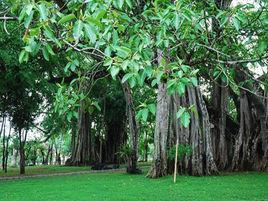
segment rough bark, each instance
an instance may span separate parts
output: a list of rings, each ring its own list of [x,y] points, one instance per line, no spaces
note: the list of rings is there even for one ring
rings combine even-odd
[[[3,157],[3,169],[6,174],[7,172],[8,161],[9,153],[9,142],[11,134],[11,127],[10,125],[9,132],[9,133],[4,142],[5,146],[4,144],[4,150],[3,155],[4,153],[5,157]]]
[[[221,84],[217,83],[213,83],[212,102],[212,107],[214,112],[211,116],[213,125],[212,131],[213,151],[218,169],[223,170],[227,168],[228,166],[228,152],[227,145],[226,128],[227,130],[226,124],[227,118],[228,94],[228,87],[227,87],[225,82],[222,81]]]
[[[204,101],[202,97],[200,89],[197,87],[193,87],[187,86],[187,90],[184,96],[180,97],[176,94],[171,97],[171,105],[170,116],[173,118],[170,118],[169,139],[169,146],[170,148],[175,145],[177,135],[180,144],[188,146],[187,145],[191,147],[191,154],[182,158],[179,163],[179,169],[180,173],[186,173],[197,176],[204,175],[211,175],[219,173],[215,163],[212,148],[211,133],[208,112]],[[190,125],[188,128],[184,128],[176,117],[177,110],[180,106],[184,107],[188,107],[193,104],[196,107],[197,113],[191,113]]]
[[[232,163],[232,170],[268,170],[267,145],[268,128],[267,121],[267,108],[265,108],[265,100],[261,101],[256,95],[250,94],[245,91],[241,91],[240,104],[240,127],[239,134],[236,139],[235,146],[235,150]]]
[[[148,147],[149,149],[148,144],[148,134],[146,130],[145,129],[145,133],[144,148],[144,161],[147,162],[148,160]]]
[[[43,157],[42,165],[43,164],[44,165],[48,165],[49,161],[49,156],[51,155],[52,149],[53,148],[51,144],[49,144],[47,150],[46,154],[43,149],[41,152],[41,153]]]
[[[158,85],[157,102],[156,121],[156,125],[154,137],[154,153],[153,162],[151,168],[148,173],[147,176],[151,178],[155,178],[165,176],[167,173],[167,139],[169,120],[168,96],[167,91],[167,83],[161,83]]]
[[[127,169],[127,172],[130,173],[137,173],[141,172],[137,169],[138,151],[138,144],[139,130],[139,126],[137,120],[136,122],[135,114],[135,110],[131,90],[127,82],[126,82],[122,84],[122,85],[125,97],[126,103],[127,114],[129,126],[130,142],[130,147],[132,151],[132,153],[130,157],[129,158],[129,165]]]
[[[20,162],[20,174],[25,174],[25,149],[24,149],[27,137],[27,129],[23,135],[23,132],[20,128],[19,131],[19,146]]]
[[[85,104],[81,103],[81,108],[79,109],[78,130],[74,146],[72,149],[71,158],[66,161],[66,165],[73,165],[77,166],[82,165],[88,165],[95,161],[95,156],[91,148],[93,145],[91,133],[91,124],[89,116],[89,113],[84,110],[84,105]]]
[[[49,165],[53,165],[53,143],[51,146],[51,150],[49,156]]]
[[[6,138],[6,127],[5,123],[6,123],[5,119],[3,119],[2,126],[3,128],[1,132],[3,133],[2,140],[2,147],[3,145],[2,152],[2,170],[5,170],[6,152],[6,146],[5,148],[6,142],[5,144]]]
[[[61,158],[60,147],[58,150],[55,146],[55,151],[56,163],[57,165],[61,165]]]
[[[18,152],[17,149],[13,148],[13,154],[12,152],[13,158],[13,164],[11,164],[15,167],[16,167],[18,163],[17,160],[18,156]]]
[[[5,120],[5,116],[3,115],[1,124],[0,135],[0,139],[1,137],[4,126]]]
[[[252,79],[247,75],[251,72],[244,72],[248,70],[243,68],[243,69],[236,65],[235,72],[235,81],[239,83],[244,83],[242,86],[248,90],[241,89],[240,92],[241,93],[239,101],[240,101],[239,109],[240,117],[240,129],[238,134],[235,140],[235,149],[231,168],[233,170],[237,170],[241,171],[246,170],[255,170],[259,171],[268,169],[267,146],[268,127],[267,122],[267,101],[263,96],[268,95],[262,90],[256,90],[260,88],[259,83],[255,82],[253,85],[246,81]]]
[[[250,132],[252,127],[251,122],[252,124],[252,118],[250,112],[249,103],[246,94],[242,94],[244,95],[240,98],[240,125],[239,134],[236,140],[235,144],[235,148],[232,165],[232,169],[235,170],[244,169],[246,165],[246,163],[249,163],[250,157],[249,159],[248,145],[249,147]]]

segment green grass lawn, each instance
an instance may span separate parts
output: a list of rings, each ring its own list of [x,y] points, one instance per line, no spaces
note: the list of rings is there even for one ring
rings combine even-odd
[[[89,167],[81,166],[83,167],[65,166],[61,166],[53,165],[55,166],[48,165],[50,166],[32,166],[26,167],[26,174],[24,175],[34,175],[45,174],[64,173],[72,172],[83,171],[91,170],[91,168]],[[8,168],[8,172],[6,173],[4,173],[1,169],[0,172],[0,177],[6,177],[15,176],[19,176],[19,169],[18,167],[14,168],[10,167],[12,168]]]
[[[11,201],[185,201],[189,200],[208,201],[240,201],[244,200],[253,201],[268,201],[268,173],[259,173],[252,172],[248,173],[238,173],[219,176],[201,177],[179,176],[176,184],[173,184],[171,175],[160,179],[148,179],[143,175],[130,175],[122,173],[101,173],[67,176],[57,176],[42,178],[35,178],[12,181],[0,181],[0,200]]]
[[[73,166],[68,166],[50,165],[44,166],[27,166],[26,169],[26,176],[29,175],[41,175],[48,174],[63,173],[76,172],[83,171],[87,171],[91,170],[91,167],[89,166],[79,166],[81,167]],[[20,176],[19,173],[19,168],[17,167],[9,167],[7,173],[4,173],[1,169],[0,172],[0,178],[3,177],[7,177]],[[142,169],[147,168],[152,164],[149,162],[139,162],[139,167]],[[127,165],[125,164],[121,165],[120,164],[120,168],[126,168]]]

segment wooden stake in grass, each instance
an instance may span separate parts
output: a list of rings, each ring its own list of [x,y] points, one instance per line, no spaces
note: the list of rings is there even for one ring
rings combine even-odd
[[[177,166],[178,152],[178,138],[177,136],[176,143],[176,150],[175,157],[174,172],[174,183],[176,183],[177,170]]]

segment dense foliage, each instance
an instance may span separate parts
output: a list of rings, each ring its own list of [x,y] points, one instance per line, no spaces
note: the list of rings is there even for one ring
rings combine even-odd
[[[119,164],[127,160],[129,165],[128,172],[137,174],[137,160],[153,159],[152,167],[148,174],[149,177],[161,177],[173,171],[174,157],[179,152],[180,173],[188,173],[194,175],[205,175],[216,174],[222,170],[246,170],[250,169],[268,170],[268,124],[267,77],[268,5],[266,1],[238,4],[234,1],[226,0],[192,1],[188,0],[173,1],[163,0],[146,1],[118,0],[65,0],[45,1],[5,0],[1,5],[2,20],[0,60],[0,93],[1,97],[0,110],[2,116],[10,119],[15,130],[21,138],[21,130],[41,126],[42,134],[40,138],[26,143],[30,147],[28,160],[35,164],[39,154],[43,164],[47,164],[49,158],[60,164],[62,154],[69,158],[66,163],[72,165],[87,165],[107,163]],[[43,111],[42,124],[37,126],[34,121]],[[20,149],[26,148],[21,145]]]

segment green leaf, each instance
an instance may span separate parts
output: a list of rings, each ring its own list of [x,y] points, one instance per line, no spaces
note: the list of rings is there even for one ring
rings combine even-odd
[[[198,81],[196,77],[190,77],[191,82],[195,87],[198,86]]]
[[[181,82],[186,85],[190,82],[190,79],[186,77],[184,77],[180,79],[180,83]]]
[[[72,122],[71,121],[73,115],[71,111],[67,113],[67,118],[68,122]]]
[[[29,43],[28,43],[30,47],[31,52],[30,50],[30,52],[34,55],[36,55],[39,50],[40,46],[41,45],[37,43],[34,39],[34,37],[32,37],[29,39]]]
[[[172,80],[168,80],[167,87],[168,89],[176,84],[177,80],[173,79]]]
[[[151,82],[151,86],[153,87],[159,82],[157,81],[159,80],[155,79]]]
[[[233,24],[235,27],[237,31],[239,31],[241,26],[240,23],[239,19],[237,17],[233,17],[232,20]]]
[[[115,49],[117,50],[117,55],[123,59],[127,58],[131,52],[131,49],[128,48],[123,46],[118,47],[118,45]]]
[[[117,76],[120,70],[118,67],[114,66],[112,66],[111,69],[111,76],[114,78]]]
[[[122,79],[122,83],[126,82],[129,78],[133,76],[133,74],[131,73],[127,73],[129,74],[125,74]]]
[[[113,61],[114,60],[110,57],[109,57],[104,61],[103,66],[108,66],[112,65]]]
[[[20,52],[19,59],[19,63],[27,62],[29,58],[29,53],[27,51],[23,50]]]
[[[46,26],[45,28],[44,26],[44,32],[45,36],[52,40],[52,41],[56,41],[54,40],[56,39],[54,34],[50,27]]]
[[[33,18],[33,16],[34,12],[32,10],[30,13],[26,18],[24,22],[24,24],[25,28],[29,28],[29,26]]]
[[[26,7],[24,7],[21,11],[18,18],[19,22],[23,22],[22,21],[24,18],[26,14]]]
[[[176,114],[176,117],[179,118],[183,115],[182,114],[186,111],[186,108],[183,107],[182,106]]]
[[[226,16],[224,14],[220,20],[220,27],[224,27],[227,22],[228,22],[229,18],[229,16]]]
[[[131,8],[133,7],[132,2],[132,0],[126,0],[126,2],[130,9]]]
[[[184,111],[180,117],[181,122],[184,127],[187,128],[189,126],[190,122],[190,118],[191,118],[189,113],[186,111],[185,112]]]
[[[124,71],[128,69],[127,68],[129,64],[129,60],[124,60],[124,62],[122,64],[122,68]]]
[[[76,66],[72,63],[71,62],[70,68],[73,73],[76,69]]]
[[[124,0],[117,0],[118,7],[121,9],[122,9],[124,2]]]
[[[97,22],[98,21],[102,19],[106,13],[106,10],[100,10],[100,11],[96,17]]]
[[[177,31],[180,27],[181,21],[180,17],[178,13],[176,13],[174,19],[174,26],[176,29]]]
[[[185,18],[189,21],[191,22],[192,20],[191,12],[187,9],[186,8],[182,10],[182,14],[184,17]]]
[[[133,88],[136,84],[136,79],[133,77],[131,77],[129,83],[131,88]]]
[[[45,44],[47,45],[45,46],[47,50],[51,55],[55,55],[55,54],[50,45],[49,44]]]
[[[32,50],[30,46],[27,46],[25,47],[24,48],[26,52],[30,52],[31,54]]]
[[[80,20],[78,20],[77,22],[76,20],[73,30],[73,35],[75,40],[78,41],[80,38],[82,34],[83,24],[84,23]]]
[[[148,117],[149,112],[150,111],[146,108],[142,110],[142,119],[145,123],[146,122]]]
[[[181,67],[184,73],[187,73],[190,68],[190,66],[185,65],[181,65]]]
[[[58,24],[63,24],[72,20],[76,18],[74,14],[73,13],[62,17],[59,21]]]
[[[148,107],[149,111],[153,114],[155,115],[156,111],[156,107],[155,104],[149,104]]]
[[[97,39],[96,35],[96,31],[95,27],[89,24],[85,24],[84,26],[85,30],[85,33],[88,38],[89,40],[90,38],[90,42],[94,44],[96,41],[96,37]]]
[[[183,72],[184,71],[180,70],[175,74],[180,78],[184,77],[183,76]]]
[[[92,105],[96,107],[98,111],[101,111],[101,109],[97,101],[93,101],[92,104]]]
[[[93,25],[96,25],[98,27],[102,27],[102,22],[101,24],[99,20],[97,20],[91,16],[88,16],[86,19],[87,22]],[[104,33],[103,35],[105,35]]]
[[[179,82],[177,87],[179,95],[181,96],[184,95],[185,91],[185,84],[184,84],[181,82]]]
[[[107,46],[104,51],[105,56],[110,57],[111,55],[111,47],[109,46]]]
[[[119,39],[117,31],[114,29],[112,34],[113,44],[115,47],[118,43],[118,41]]]
[[[42,49],[42,52],[44,57],[48,62],[49,60],[49,52],[47,48],[46,47],[45,45]]]
[[[47,10],[47,9],[45,5],[42,3],[38,5],[38,7],[40,14],[41,19],[45,21],[47,18],[47,13],[48,15]]]
[[[19,63],[22,63],[24,61],[24,57],[26,53],[25,49],[24,51],[23,49],[20,53],[19,58]]]
[[[261,40],[258,45],[258,49],[261,54],[264,53],[267,47],[268,46],[267,41],[263,40]]]
[[[31,11],[32,13],[33,5],[32,4],[28,4],[25,8],[25,13],[28,15],[30,15]]]

